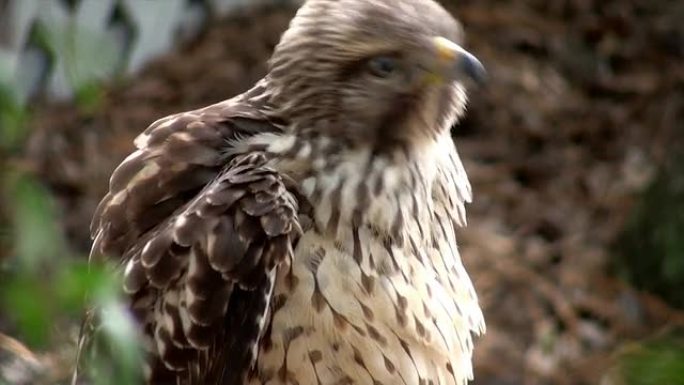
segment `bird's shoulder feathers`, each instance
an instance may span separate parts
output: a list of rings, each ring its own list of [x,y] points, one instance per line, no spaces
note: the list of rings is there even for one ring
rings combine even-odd
[[[174,378],[182,383],[237,383],[254,358],[257,344],[265,326],[276,266],[291,261],[293,246],[301,231],[298,222],[299,202],[291,181],[268,166],[268,155],[255,149],[251,152],[235,154],[230,145],[244,137],[281,130],[243,96],[202,109],[174,115],[158,120],[136,139],[137,150],[122,162],[111,177],[109,192],[97,208],[91,229],[94,242],[92,254],[119,258],[124,267],[124,290],[131,298],[132,311],[144,331],[151,359],[151,380]]]

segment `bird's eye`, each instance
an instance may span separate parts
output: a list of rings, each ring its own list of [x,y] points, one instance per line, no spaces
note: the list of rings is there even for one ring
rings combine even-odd
[[[389,77],[395,73],[399,68],[399,64],[398,59],[390,56],[378,56],[370,59],[369,64],[369,69],[372,74],[377,77],[381,78],[385,78]]]

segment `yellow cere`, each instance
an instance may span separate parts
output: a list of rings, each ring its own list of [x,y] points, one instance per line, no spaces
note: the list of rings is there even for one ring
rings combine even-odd
[[[438,54],[440,59],[446,61],[453,61],[458,56],[462,49],[459,45],[455,43],[450,40],[440,36],[438,36],[433,39]]]

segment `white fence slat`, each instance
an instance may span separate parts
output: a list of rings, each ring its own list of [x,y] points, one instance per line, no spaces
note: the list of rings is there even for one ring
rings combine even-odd
[[[117,71],[136,72],[152,59],[167,52],[181,40],[194,36],[204,28],[210,12],[222,16],[249,7],[270,4],[299,3],[303,0],[81,0],[72,8],[62,0],[6,0],[8,5],[0,16],[0,64],[0,83],[9,86],[18,102],[24,103],[37,92],[46,92],[48,96],[61,99],[73,97],[76,90],[85,84],[115,75]],[[38,25],[42,28],[50,52],[45,52],[30,39],[31,31]],[[111,24],[117,7],[123,9],[123,23]],[[47,79],[47,84],[41,89],[40,79]],[[52,54],[52,63],[46,59],[47,54]],[[133,33],[129,33],[127,25],[133,26]]]
[[[183,14],[185,4],[183,0],[148,1],[122,0],[134,23],[137,28],[136,38],[133,46],[133,50],[130,57],[129,70],[134,72],[140,69],[149,60],[167,51],[174,45],[174,34]]]

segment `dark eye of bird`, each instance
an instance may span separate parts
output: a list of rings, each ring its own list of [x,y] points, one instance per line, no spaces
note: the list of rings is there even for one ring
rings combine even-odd
[[[394,74],[399,68],[399,64],[398,59],[393,57],[387,56],[379,56],[374,58],[370,59],[369,64],[369,70],[374,76],[382,78],[386,78]]]

